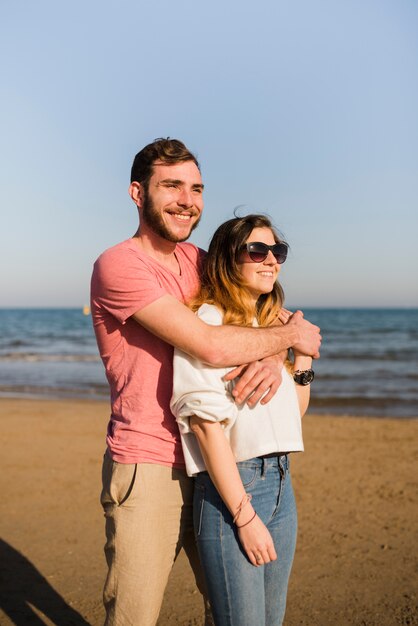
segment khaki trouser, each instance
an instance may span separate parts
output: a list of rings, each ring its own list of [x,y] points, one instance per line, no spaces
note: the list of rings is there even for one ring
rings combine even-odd
[[[187,477],[185,471],[155,464],[121,464],[113,461],[107,452],[104,457],[102,477],[103,487],[101,498],[106,520],[106,538],[105,553],[108,566],[108,573],[104,589],[104,603],[106,610],[106,626],[154,626],[157,621],[169,574],[181,548],[185,549],[194,572],[199,590],[203,591],[204,585],[194,539],[192,515],[193,491],[193,480]],[[207,609],[207,624],[211,624],[212,620]],[[179,589],[180,602],[183,590]]]

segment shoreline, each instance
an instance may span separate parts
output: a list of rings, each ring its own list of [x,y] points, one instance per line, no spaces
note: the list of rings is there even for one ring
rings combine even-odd
[[[315,397],[311,402],[308,415],[356,418],[375,419],[418,420],[418,409],[407,414],[403,413],[394,414],[391,410],[391,405],[383,406],[382,399],[370,400],[367,407],[360,403],[356,406],[350,406],[349,400],[344,400],[344,406],[337,406],[332,404],[332,400],[322,398],[315,400]],[[52,388],[47,390],[37,392],[34,387],[26,386],[27,391],[5,390],[0,388],[0,402],[11,400],[57,402],[92,402],[106,404],[109,408],[110,402],[108,395],[86,391],[75,389],[62,389],[55,393]],[[350,407],[348,410],[346,406]]]
[[[372,419],[367,416],[330,416],[311,413],[303,419],[305,452],[291,457],[292,477],[298,506],[299,522],[298,545],[290,583],[285,626],[356,626],[389,626],[418,623],[417,594],[417,559],[412,548],[417,535],[416,506],[418,487],[418,421],[412,418]],[[101,593],[105,572],[103,515],[99,504],[101,461],[104,452],[109,403],[95,400],[0,398],[0,487],[2,495],[0,510],[1,539],[0,544],[0,624],[29,623],[37,616],[48,623],[98,626],[104,622]],[[187,561],[181,553],[170,577],[158,626],[202,626],[201,605]]]

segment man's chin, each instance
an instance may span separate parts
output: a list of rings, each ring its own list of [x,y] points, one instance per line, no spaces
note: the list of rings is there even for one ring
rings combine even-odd
[[[186,232],[177,233],[165,228],[164,229],[154,229],[154,232],[164,239],[173,243],[180,243],[186,241],[190,236],[192,229],[190,229]]]
[[[186,234],[182,234],[166,233],[166,235],[164,238],[174,243],[179,243],[187,241],[191,235],[192,229],[190,229],[190,231]]]
[[[191,225],[186,229],[187,228],[182,228],[180,232],[175,233],[170,231],[170,241],[177,242],[175,243],[180,243],[186,241],[191,235],[193,231],[197,226],[200,220],[196,220],[198,221]]]

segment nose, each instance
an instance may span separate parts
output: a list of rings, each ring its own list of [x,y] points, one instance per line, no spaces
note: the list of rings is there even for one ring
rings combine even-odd
[[[182,187],[178,199],[178,204],[184,208],[189,208],[193,206],[193,197],[191,191],[185,187]]]
[[[268,254],[264,262],[264,264],[270,265],[274,265],[277,264],[277,261],[272,251],[270,250],[269,249]]]

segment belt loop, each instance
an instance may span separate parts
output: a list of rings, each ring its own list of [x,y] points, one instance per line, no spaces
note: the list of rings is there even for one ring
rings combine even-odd
[[[286,459],[287,459],[286,455],[279,455],[278,459],[279,471],[280,471],[281,479],[284,480],[285,476],[285,467],[284,467]]]
[[[265,473],[265,467],[266,459],[262,457],[261,458],[262,463],[261,468],[261,478],[263,478]]]

